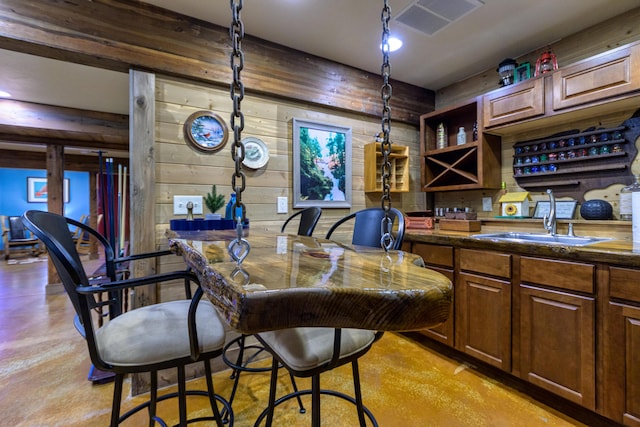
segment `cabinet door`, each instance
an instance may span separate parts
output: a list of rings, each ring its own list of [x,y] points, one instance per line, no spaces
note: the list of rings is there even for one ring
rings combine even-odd
[[[543,115],[545,111],[544,82],[544,77],[530,79],[489,93],[483,96],[483,121],[485,128]]]
[[[521,375],[523,379],[592,410],[595,410],[595,305],[594,298],[581,296],[524,285],[520,285],[520,343],[520,357]]]
[[[460,273],[456,282],[456,327],[457,335],[456,348],[476,358],[506,371],[511,371],[511,287],[509,281],[496,279],[468,273]]]
[[[608,325],[606,337],[607,341],[607,351],[605,367],[605,415],[627,426],[640,426],[640,308],[624,304],[611,303],[609,308]]]
[[[623,47],[594,57],[556,71],[553,75],[553,109],[557,110],[591,102],[595,102],[606,98],[625,94],[640,89],[640,43],[635,45]]]
[[[426,267],[441,273],[451,280],[455,284],[453,267],[454,263],[454,251],[452,246],[445,246],[414,242],[412,249],[413,253],[421,256],[425,262]],[[454,347],[454,314],[455,296],[454,299],[454,304],[451,304],[449,316],[446,322],[436,327],[422,330],[421,333],[426,336],[449,346]]]

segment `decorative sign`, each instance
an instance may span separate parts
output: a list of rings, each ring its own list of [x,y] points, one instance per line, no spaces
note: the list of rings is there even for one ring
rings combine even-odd
[[[577,203],[577,201],[556,201],[556,219],[573,219]],[[542,218],[546,215],[549,215],[550,209],[550,201],[537,201],[533,218]]]

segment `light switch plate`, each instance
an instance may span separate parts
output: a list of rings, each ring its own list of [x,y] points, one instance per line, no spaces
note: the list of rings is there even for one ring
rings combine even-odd
[[[492,211],[492,198],[490,197],[483,197],[482,200],[482,210],[485,211]]]
[[[286,197],[277,197],[277,213],[287,213],[288,211],[288,198]]]
[[[187,205],[190,200],[193,204],[193,214],[203,214],[203,196],[192,196],[176,195],[173,199],[173,215],[187,215],[188,213]]]

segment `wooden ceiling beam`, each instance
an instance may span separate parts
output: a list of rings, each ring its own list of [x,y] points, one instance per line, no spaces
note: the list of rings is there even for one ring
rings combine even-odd
[[[0,4],[0,48],[46,56],[51,58],[120,71],[131,69],[141,69],[202,82],[213,85],[228,87],[231,76],[229,60],[229,38],[228,29],[143,3],[117,0],[99,0],[74,2],[46,0],[3,0]],[[243,70],[243,81],[246,91],[320,105],[331,108],[379,117],[382,111],[380,90],[383,83],[380,76],[246,35],[243,46],[247,57],[252,59]],[[434,109],[435,95],[433,91],[393,80],[393,94],[391,105],[394,120],[418,124],[420,114]]]

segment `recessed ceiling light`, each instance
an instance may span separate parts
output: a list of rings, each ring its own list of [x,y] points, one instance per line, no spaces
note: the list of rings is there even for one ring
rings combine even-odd
[[[401,40],[395,37],[389,37],[387,41],[388,45],[388,52],[392,52],[396,51],[402,47],[403,43]],[[382,51],[382,44],[380,44],[380,48]]]
[[[11,97],[11,94],[8,92],[1,90],[0,91],[0,98],[7,98]]]

